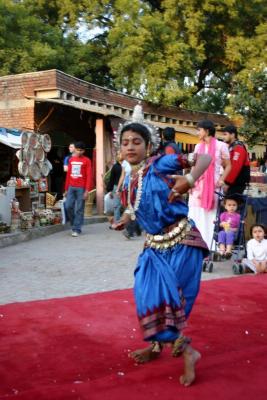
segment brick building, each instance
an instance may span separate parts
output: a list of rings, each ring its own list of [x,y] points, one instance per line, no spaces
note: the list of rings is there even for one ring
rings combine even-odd
[[[71,141],[82,140],[86,143],[88,155],[92,158],[96,155],[96,179],[98,212],[102,212],[103,186],[103,178],[106,168],[112,161],[112,130],[117,128],[120,121],[130,119],[134,106],[139,102],[137,98],[130,96],[86,82],[57,70],[44,71],[0,77],[0,126],[8,128],[16,128],[26,130],[32,130],[42,133],[47,133],[51,135],[54,151],[58,151],[61,155]],[[146,121],[154,124],[161,128],[171,126],[175,128],[177,141],[187,144],[194,144],[198,142],[196,131],[197,122],[202,119],[209,119],[213,120],[219,132],[229,122],[225,116],[200,112],[195,112],[174,107],[164,107],[153,105],[147,102],[142,102]]]

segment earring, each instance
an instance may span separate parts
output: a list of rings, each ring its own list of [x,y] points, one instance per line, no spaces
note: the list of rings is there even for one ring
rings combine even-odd
[[[147,148],[146,157],[148,158],[150,156],[150,152]]]

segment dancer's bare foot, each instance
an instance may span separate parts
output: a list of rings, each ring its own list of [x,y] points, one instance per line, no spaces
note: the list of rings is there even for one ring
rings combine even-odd
[[[193,349],[189,344],[185,349],[183,353],[184,363],[184,373],[180,378],[180,383],[185,386],[189,386],[192,384],[195,379],[196,374],[195,373],[195,364],[200,360],[201,356],[201,354],[197,351]]]
[[[159,351],[155,351],[155,344],[152,344],[152,345],[144,349],[140,349],[129,353],[129,357],[135,360],[137,363],[142,364],[153,360],[159,357],[161,352],[161,350]]]

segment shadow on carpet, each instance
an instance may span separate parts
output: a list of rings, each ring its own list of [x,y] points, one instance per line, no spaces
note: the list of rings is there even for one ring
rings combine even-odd
[[[158,360],[145,365],[137,365],[127,356],[130,351],[144,346],[136,317],[132,290],[122,290],[69,298],[11,304],[0,307],[0,399],[39,400],[148,400],[152,399],[211,400],[262,400],[267,398],[267,391],[265,381],[267,366],[267,275],[261,276],[245,276],[234,278],[202,282],[200,294],[190,319],[186,334],[192,337],[194,346],[202,353],[202,360],[199,362],[197,380],[191,388],[185,388],[179,385],[179,377],[182,372],[182,359],[173,359],[167,348]]]

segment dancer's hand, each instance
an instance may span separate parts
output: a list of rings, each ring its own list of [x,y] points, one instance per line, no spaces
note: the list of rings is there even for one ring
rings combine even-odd
[[[189,182],[188,181],[184,176],[178,175],[169,175],[168,177],[176,181],[168,197],[169,202],[173,202],[177,200],[180,196],[181,195],[187,192],[190,188]]]
[[[126,224],[130,222],[130,218],[129,214],[124,213],[121,218],[118,222],[112,224],[112,229],[117,230],[123,230]]]

